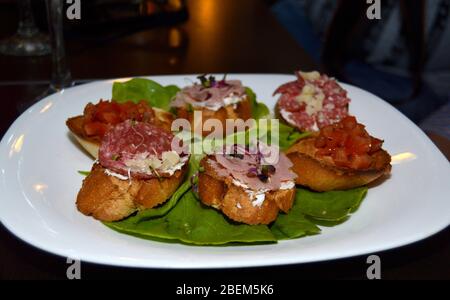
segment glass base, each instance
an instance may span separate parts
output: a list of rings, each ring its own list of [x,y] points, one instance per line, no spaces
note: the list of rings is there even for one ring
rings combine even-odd
[[[5,55],[18,56],[38,56],[47,55],[51,53],[51,49],[48,36],[41,33],[38,33],[30,37],[26,37],[16,34],[4,40],[0,41],[0,53]]]
[[[71,81],[70,81],[63,87],[56,87],[55,85],[51,84],[47,87],[44,85],[35,89],[39,92],[34,93],[33,91],[33,97],[25,101],[21,102],[19,102],[16,108],[21,113],[23,112],[34,104],[43,99],[53,94],[57,93],[61,93],[67,88],[71,87],[75,85],[75,82]]]

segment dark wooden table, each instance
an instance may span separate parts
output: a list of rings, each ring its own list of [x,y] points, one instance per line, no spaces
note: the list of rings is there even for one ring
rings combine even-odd
[[[318,67],[273,18],[264,2],[257,0],[236,1],[228,0],[219,1],[203,0],[188,1],[190,17],[185,24],[168,28],[145,30],[120,38],[99,42],[68,38],[67,45],[71,69],[74,79],[80,82],[95,79],[142,75],[203,73],[215,72],[240,73],[289,73],[297,69],[313,69]],[[316,263],[265,268],[253,268],[237,270],[213,270],[179,271],[120,268],[82,263],[82,278],[127,278],[196,280],[200,282],[214,279],[225,282],[254,279],[253,280],[276,281],[286,279],[347,278],[353,279],[366,278],[366,256]],[[15,58],[0,55],[0,90],[1,100],[0,137],[4,134],[10,125],[47,87],[50,75],[50,57],[30,58]],[[427,239],[402,248],[377,253],[381,258],[383,279],[450,279],[450,230],[447,229]],[[66,279],[66,259],[43,252],[19,240],[1,226],[0,231],[0,279]],[[0,11],[0,35],[5,36],[15,31],[15,7],[6,5]],[[449,158],[450,142],[446,139],[433,134],[432,138]]]

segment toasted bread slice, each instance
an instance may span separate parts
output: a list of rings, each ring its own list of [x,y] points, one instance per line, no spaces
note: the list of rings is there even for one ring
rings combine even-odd
[[[98,152],[100,144],[100,140],[98,139],[88,137],[84,135],[83,127],[84,121],[84,116],[78,116],[70,118],[65,122],[70,131],[73,136],[76,140],[93,158],[98,159]]]
[[[98,159],[98,152],[100,145],[101,140],[97,137],[92,137],[86,136],[83,129],[84,121],[84,115],[74,117],[70,118],[65,122],[67,126],[77,141],[93,158]],[[154,111],[156,116],[159,121],[159,126],[167,130],[171,131],[171,126],[173,119],[173,115],[168,112],[158,108],[152,108]]]
[[[211,119],[220,121],[224,130],[226,129],[226,120],[229,119],[234,120],[238,119],[247,120],[252,117],[251,112],[251,104],[247,96],[247,98],[238,103],[234,105],[230,105],[222,107],[216,111],[210,110],[206,108],[196,108],[193,110],[202,112],[202,123],[194,124],[194,116],[193,112],[190,112],[184,108],[178,108],[176,113],[178,118],[188,119],[191,124],[191,128],[193,132],[202,132],[202,136],[206,136],[212,133],[214,130],[203,130],[205,122]]]
[[[379,178],[384,175],[389,174],[391,169],[390,160],[390,155],[384,150],[380,150],[372,154],[375,161],[374,166],[368,169],[358,170],[336,166],[328,156],[320,159],[315,156],[316,149],[314,145],[315,143],[315,137],[311,137],[302,140],[286,151],[288,158],[292,161],[293,165],[292,170],[297,174],[296,183],[310,188],[316,191],[345,190],[365,185]]]
[[[201,201],[206,205],[211,206],[221,211],[232,220],[252,225],[261,224],[268,224],[274,221],[277,217],[280,211],[287,213],[293,205],[295,193],[295,188],[286,190],[271,191],[265,193],[265,199],[261,206],[254,206],[252,200],[243,188],[235,185],[231,182],[230,178],[225,178],[218,176],[204,158],[201,163],[205,171],[199,174],[198,190]]]
[[[94,164],[90,173],[84,180],[81,188],[78,194],[76,203],[79,211],[86,215],[91,216],[101,221],[117,221],[127,217],[138,210],[152,208],[164,203],[176,190],[182,182],[187,169],[187,164],[180,170],[176,171],[172,176],[168,177],[143,180],[136,179],[124,180],[106,174],[105,169],[99,163]]]

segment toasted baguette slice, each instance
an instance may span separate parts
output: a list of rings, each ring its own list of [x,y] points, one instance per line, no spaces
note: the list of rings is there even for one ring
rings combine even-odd
[[[93,158],[98,159],[98,152],[100,145],[101,140],[97,137],[89,137],[84,134],[83,126],[84,124],[84,116],[80,115],[75,117],[69,118],[66,122],[67,126],[77,141]],[[173,120],[173,115],[170,113],[158,108],[153,108],[156,116],[161,123],[162,127],[170,131],[171,124]]]
[[[76,203],[79,211],[88,216],[92,216],[101,221],[117,221],[127,217],[138,210],[152,208],[164,203],[176,190],[182,182],[187,169],[187,164],[180,170],[176,171],[172,176],[168,177],[143,180],[136,179],[124,180],[106,174],[105,169],[99,163],[94,164],[90,173],[84,180],[81,188],[78,194]]]
[[[254,206],[249,196],[244,189],[233,184],[229,178],[223,178],[217,175],[204,158],[201,163],[205,171],[199,174],[198,190],[200,199],[204,204],[215,208],[221,211],[232,220],[252,225],[261,224],[268,224],[274,221],[277,217],[280,211],[287,213],[293,205],[295,193],[295,188],[286,190],[271,191],[265,193],[265,199],[261,206]]]
[[[202,123],[194,124],[193,113],[184,108],[177,108],[176,114],[178,118],[188,119],[191,124],[192,130],[194,132],[202,132],[203,137],[207,136],[214,131],[208,130],[203,130],[203,125],[209,120],[219,120],[221,123],[224,130],[226,129],[226,120],[229,119],[234,120],[238,119],[247,120],[252,117],[251,113],[251,104],[247,96],[247,98],[243,100],[235,105],[230,105],[222,107],[216,111],[210,110],[206,108],[194,108],[194,110],[202,113]],[[201,126],[201,128],[197,127]]]
[[[314,156],[316,149],[314,145],[315,141],[315,137],[311,137],[302,140],[286,151],[288,158],[292,161],[293,165],[292,170],[297,174],[296,183],[310,188],[316,191],[344,190],[366,185],[382,176],[390,173],[391,167],[390,163],[391,159],[389,154],[384,150],[378,151],[371,155],[375,160],[375,164],[371,169],[357,170],[341,167],[337,167],[332,160],[327,157],[320,159]]]

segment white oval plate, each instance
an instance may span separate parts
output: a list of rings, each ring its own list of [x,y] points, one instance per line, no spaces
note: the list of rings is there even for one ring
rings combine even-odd
[[[69,137],[65,122],[68,117],[81,114],[86,103],[110,98],[113,80],[92,83],[68,89],[62,93],[49,96],[31,107],[16,120],[2,139],[0,146],[0,220],[15,235],[34,246],[55,254],[95,263],[135,267],[174,268],[218,268],[260,266],[312,262],[366,254],[401,246],[427,237],[447,227],[450,222],[450,164],[422,131],[393,107],[375,96],[356,87],[344,85],[352,101],[350,109],[360,122],[366,125],[370,133],[385,140],[384,148],[393,156],[394,162],[391,177],[380,185],[370,188],[369,193],[359,209],[347,222],[333,228],[324,228],[320,235],[280,242],[276,244],[227,247],[202,247],[149,241],[118,233],[109,229],[97,221],[78,212],[75,206],[75,199],[83,178],[76,170],[90,170],[92,161]],[[228,76],[242,80],[244,84],[253,88],[260,100],[273,108],[276,100],[272,95],[275,88],[294,78],[287,75],[249,75]],[[193,79],[194,75],[150,77],[163,84],[175,84],[182,86],[190,83],[185,78]]]

